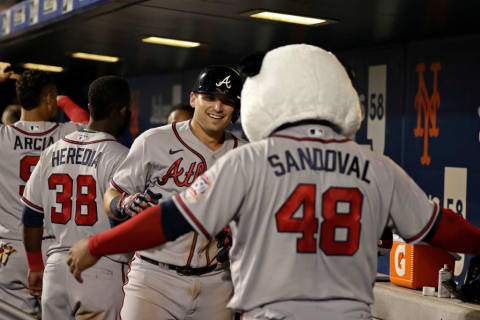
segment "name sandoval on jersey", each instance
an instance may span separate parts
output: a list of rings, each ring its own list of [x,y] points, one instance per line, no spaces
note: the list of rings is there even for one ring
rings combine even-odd
[[[52,153],[52,167],[65,164],[83,165],[97,168],[99,162],[104,153],[98,151],[98,155],[95,150],[92,150],[87,148],[77,147],[69,147],[56,150]]]
[[[286,150],[284,155],[273,154],[267,158],[271,167],[275,169],[274,174],[277,176],[281,176],[294,170],[299,171],[307,169],[318,171],[336,172],[348,175],[353,175],[367,183],[371,183],[367,178],[369,165],[369,161],[361,162],[358,157],[349,153],[344,154],[341,151],[335,150],[312,148],[298,148],[295,150]]]
[[[21,149],[26,149],[31,150],[42,151],[52,144],[54,143],[54,138],[52,136],[46,137],[34,137],[36,138],[29,137],[25,137],[15,136],[14,150]]]

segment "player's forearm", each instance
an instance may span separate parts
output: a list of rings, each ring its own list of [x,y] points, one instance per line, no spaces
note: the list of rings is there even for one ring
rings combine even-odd
[[[88,112],[76,104],[67,96],[59,96],[57,100],[57,104],[59,108],[63,110],[70,120],[74,122],[87,124],[89,121],[90,116]]]
[[[41,246],[43,233],[43,227],[30,227],[24,226],[23,229],[23,238],[24,244],[26,251],[30,252],[34,252],[40,250],[41,250]]]
[[[480,254],[480,229],[467,222],[462,216],[448,209],[442,209],[442,216],[438,218],[441,219],[436,230],[431,234],[425,240],[431,244],[453,252],[472,254]]]
[[[26,253],[27,257],[27,261],[29,270],[43,270],[43,264],[41,247],[42,241],[43,231],[43,227],[33,227],[23,226],[23,240]]]
[[[164,243],[167,241],[163,232],[162,219],[162,213],[159,204],[149,208],[140,214],[112,229],[94,236],[89,240],[89,250],[91,255],[97,258],[106,255],[125,253],[151,248]]]
[[[115,214],[111,212],[110,205],[112,201],[115,197],[120,196],[123,194],[116,189],[110,188],[105,192],[104,197],[104,209],[107,215],[111,218],[116,220],[120,220]]]

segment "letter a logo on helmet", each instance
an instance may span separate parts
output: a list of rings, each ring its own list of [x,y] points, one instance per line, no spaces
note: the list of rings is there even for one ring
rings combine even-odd
[[[193,87],[192,91],[196,93],[219,94],[224,95],[233,99],[235,111],[231,121],[234,122],[239,118],[240,104],[240,96],[243,84],[242,78],[237,70],[228,66],[218,65],[214,65],[206,68],[201,71]]]
[[[225,84],[225,86],[229,89],[231,88],[230,79],[230,75],[229,75],[226,77],[221,81],[216,83],[216,86],[219,87],[223,84]]]

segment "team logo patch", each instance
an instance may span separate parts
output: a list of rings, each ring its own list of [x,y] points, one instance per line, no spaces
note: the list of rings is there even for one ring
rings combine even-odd
[[[223,84],[225,84],[225,85],[229,90],[231,87],[230,75],[229,75],[226,77],[221,81],[216,83],[216,86],[219,87]]]
[[[87,141],[89,137],[88,134],[82,133],[84,134],[81,134],[78,136],[78,140],[81,141]]]
[[[198,200],[199,196],[207,192],[211,185],[211,183],[209,179],[204,175],[202,176],[201,176],[195,181],[191,187],[187,188],[186,193],[186,197],[194,200]]]
[[[438,78],[438,74],[441,69],[441,65],[440,62],[434,62],[430,65],[430,69],[433,73],[433,92],[430,97],[428,93],[423,74],[426,70],[426,67],[424,63],[417,64],[416,70],[419,76],[418,85],[418,90],[415,97],[414,105],[417,112],[417,126],[414,130],[415,137],[423,138],[424,147],[422,156],[421,156],[420,161],[422,165],[430,165],[431,161],[431,157],[428,153],[428,146],[429,138],[437,138],[439,134],[439,129],[436,122],[437,111],[440,107],[440,95],[437,86]],[[422,112],[424,116],[423,127],[422,124]]]

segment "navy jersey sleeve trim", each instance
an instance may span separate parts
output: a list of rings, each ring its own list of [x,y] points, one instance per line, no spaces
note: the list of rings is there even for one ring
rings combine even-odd
[[[443,210],[439,210],[438,217],[435,221],[432,227],[426,236],[425,236],[423,240],[427,242],[430,242],[437,231],[439,227],[441,220],[442,220]]]
[[[160,204],[162,215],[162,224],[165,237],[168,241],[172,241],[176,239],[180,236],[191,231],[195,231],[193,228],[178,209],[172,200],[168,200]]]
[[[31,227],[43,227],[43,224],[44,214],[31,209],[27,206],[25,206],[22,212],[22,223],[24,226]]]

